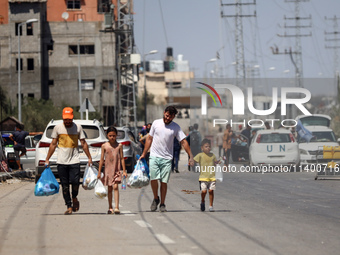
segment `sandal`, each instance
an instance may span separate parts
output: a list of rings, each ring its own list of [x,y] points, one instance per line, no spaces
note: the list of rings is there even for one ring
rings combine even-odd
[[[71,215],[72,213],[72,208],[70,207],[68,208],[67,209],[64,213],[64,215]]]
[[[120,210],[117,208],[114,209],[114,214],[120,214]]]
[[[114,213],[113,209],[109,209],[107,213],[108,214],[113,214]]]
[[[73,212],[77,212],[79,210],[80,204],[77,198],[73,198],[73,203],[72,210]]]

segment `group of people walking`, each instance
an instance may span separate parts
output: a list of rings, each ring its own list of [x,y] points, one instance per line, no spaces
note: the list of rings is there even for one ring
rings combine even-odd
[[[178,157],[177,152],[183,147],[188,156],[188,166],[194,166],[195,162],[201,166],[214,166],[219,163],[215,156],[211,151],[211,144],[209,139],[202,139],[198,131],[198,125],[194,125],[194,130],[186,136],[179,125],[173,121],[178,111],[174,106],[169,106],[164,110],[163,117],[152,122],[147,128],[144,135],[143,150],[140,159],[148,159],[150,174],[150,182],[153,195],[153,199],[150,207],[151,211],[155,211],[159,208],[159,212],[166,212],[166,197],[168,184],[172,170],[178,172]],[[81,126],[73,122],[73,109],[69,107],[63,108],[63,123],[55,126],[51,134],[52,139],[47,156],[44,163],[49,166],[49,160],[58,146],[57,168],[61,183],[64,201],[67,208],[64,214],[69,215],[79,210],[80,206],[80,202],[77,198],[79,190],[80,172],[80,164],[78,148],[78,139],[84,151],[88,158],[88,164],[92,165],[92,159],[85,138],[84,133]],[[108,187],[108,199],[109,207],[108,214],[119,214],[119,192],[118,185],[122,182],[122,178],[127,177],[122,147],[123,146],[116,141],[117,131],[114,127],[107,128],[107,137],[109,141],[103,144],[101,148],[101,157],[99,165],[98,178],[101,178],[101,173],[102,167],[105,163],[103,182],[104,185]],[[214,211],[213,206],[213,198],[216,185],[215,173],[201,173],[199,177],[200,185],[202,192],[200,206],[201,210],[205,211],[205,197],[208,191],[210,200],[209,211]],[[112,192],[114,192],[115,208],[113,208],[112,201]],[[175,155],[177,159],[173,161]]]

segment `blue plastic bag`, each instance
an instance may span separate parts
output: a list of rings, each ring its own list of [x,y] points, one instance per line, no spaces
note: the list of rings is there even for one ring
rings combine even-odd
[[[35,196],[47,196],[55,194],[59,192],[59,184],[54,175],[50,167],[47,167],[43,172],[37,183],[36,183],[34,192]]]

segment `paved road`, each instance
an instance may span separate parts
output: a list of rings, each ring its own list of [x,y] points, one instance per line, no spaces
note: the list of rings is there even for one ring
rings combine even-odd
[[[185,162],[186,156],[182,154],[180,173],[171,176],[166,204],[169,212],[163,213],[149,211],[152,198],[150,186],[145,189],[120,191],[122,215],[107,215],[107,200],[101,200],[93,196],[93,191],[86,191],[81,188],[79,198],[81,204],[80,211],[69,216],[62,215],[66,208],[61,193],[48,197],[34,197],[34,182],[27,180],[17,184],[0,184],[0,254],[96,254],[112,253],[119,254],[289,254],[339,254],[340,246],[339,238],[340,230],[340,182],[333,180],[322,180],[314,181],[314,173],[224,173],[224,183],[218,183],[215,200],[215,212],[199,212],[200,196],[198,182],[198,174],[186,171]]]

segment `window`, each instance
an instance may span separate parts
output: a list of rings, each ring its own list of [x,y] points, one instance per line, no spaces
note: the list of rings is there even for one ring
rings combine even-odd
[[[82,90],[94,90],[95,88],[95,80],[83,80],[82,78],[81,82],[81,86]],[[77,86],[79,86],[78,84],[77,82]]]
[[[80,9],[81,7],[80,0],[67,0],[67,9]]]
[[[20,61],[20,71],[24,70],[23,69],[23,61],[21,57]],[[18,71],[19,69],[18,63],[18,59],[16,59],[16,71]]]
[[[34,93],[28,93],[28,97],[30,98],[34,98]]]
[[[20,23],[15,23],[15,34],[16,36],[20,35],[21,37],[22,33],[22,26],[20,26],[20,30],[19,32],[19,27]]]
[[[48,80],[48,85],[50,86],[54,86],[54,80]]]
[[[105,13],[110,12],[110,1],[108,0],[97,0],[97,12],[100,13]]]
[[[32,58],[28,58],[27,61],[27,70],[29,71],[33,71],[34,69],[34,59]]]
[[[103,80],[102,82],[102,86],[103,90],[105,90],[112,91],[113,89],[113,80]]]
[[[94,45],[80,45],[79,47],[80,51],[79,54],[82,55],[91,55],[95,54],[95,52]],[[69,45],[69,55],[77,55],[78,53],[78,46],[76,45]]]
[[[30,23],[26,24],[26,35],[29,36],[33,36],[33,23]]]

